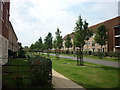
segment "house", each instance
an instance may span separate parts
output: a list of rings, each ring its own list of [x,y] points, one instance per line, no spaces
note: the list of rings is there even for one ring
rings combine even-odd
[[[13,52],[17,52],[19,47],[18,44],[18,39],[16,34],[10,21],[9,22],[9,36],[8,49],[9,50]]]
[[[9,12],[10,6],[10,2],[4,2],[4,0],[0,0],[0,64],[2,64],[2,65],[6,63],[8,60],[8,44],[9,30],[9,24],[8,26],[9,20],[9,15],[10,17]]]
[[[88,43],[86,40],[86,44],[84,46],[84,51],[88,50],[93,52],[98,51],[101,49],[100,44],[99,46],[96,42],[95,44],[94,38],[96,31],[100,24],[101,25],[105,25],[107,30],[108,35],[108,39],[107,44],[103,46],[102,51],[107,52],[112,52],[112,51],[116,52],[120,52],[120,16],[118,16],[116,17],[111,19],[100,23],[89,27],[89,29],[90,29],[92,30],[94,34],[88,41]],[[67,34],[63,39],[63,50],[64,50],[68,49],[65,47],[65,41]],[[72,44],[73,43],[74,35],[74,33],[72,33],[68,35],[71,37]],[[76,48],[78,47],[73,47],[69,49],[72,51],[76,50]]]

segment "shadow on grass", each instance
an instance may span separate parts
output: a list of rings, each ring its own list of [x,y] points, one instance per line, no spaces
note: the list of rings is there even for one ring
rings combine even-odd
[[[120,70],[120,68],[111,67],[107,66],[99,66],[95,65],[97,66],[91,65],[86,65],[86,66],[94,68],[101,68],[107,70],[116,70],[116,71]]]

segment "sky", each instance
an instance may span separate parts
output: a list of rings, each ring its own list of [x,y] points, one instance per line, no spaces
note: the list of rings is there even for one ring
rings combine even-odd
[[[31,44],[36,42],[41,36],[44,41],[45,36],[47,36],[48,32],[51,32],[53,37],[55,38],[55,33],[57,30],[57,26],[61,32],[61,34],[63,37],[68,34],[73,32],[75,26],[76,20],[77,20],[79,15],[81,15],[82,19],[87,21],[89,23],[89,27],[90,26],[97,24],[106,20],[108,20],[118,16],[118,2],[119,0],[96,0],[9,0],[11,1],[10,6],[10,20],[12,24],[18,38],[18,41],[22,43],[22,46],[30,46]]]

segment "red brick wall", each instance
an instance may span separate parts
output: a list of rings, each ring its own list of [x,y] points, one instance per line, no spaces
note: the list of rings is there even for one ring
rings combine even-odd
[[[2,28],[2,35],[6,38],[8,39],[8,35],[9,31],[8,26],[9,17],[9,12],[10,2],[4,2],[3,9],[3,15]],[[7,18],[6,17],[7,14]],[[8,12],[8,13],[7,13],[7,12]]]
[[[108,20],[104,22],[100,23],[96,25],[94,25],[90,27],[88,27],[94,31],[92,32],[96,32],[97,29],[99,25],[104,24],[106,26],[108,33],[108,37],[109,35],[107,47],[108,52],[113,51],[114,46],[115,48],[114,44],[115,40],[114,42],[115,35],[114,37],[114,29],[111,27],[118,25],[120,25],[120,16],[117,17],[110,20]]]
[[[1,14],[2,16],[1,6],[2,2],[0,0],[0,33],[2,36],[2,25]]]

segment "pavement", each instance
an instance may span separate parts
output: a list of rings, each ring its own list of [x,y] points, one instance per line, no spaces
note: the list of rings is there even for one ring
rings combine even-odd
[[[88,58],[87,58],[82,59],[86,62],[94,63],[97,64],[109,66],[114,67],[119,67],[120,69],[120,62],[113,62],[109,61],[99,60]],[[59,57],[63,58],[74,59],[72,60],[77,60],[77,58],[75,57],[62,55],[59,55]],[[49,55],[55,56],[55,54],[51,54]]]
[[[60,89],[65,90],[82,90],[80,89],[85,90],[86,90],[86,89],[74,82],[69,79],[61,74],[52,69],[52,76],[53,74],[52,79],[53,88],[55,88],[55,90],[60,90],[58,89],[62,90]]]

